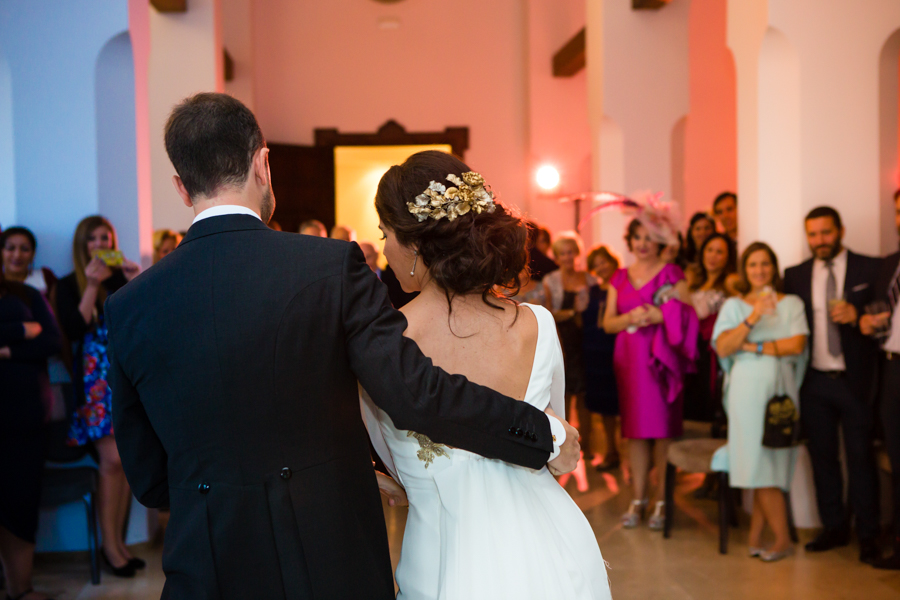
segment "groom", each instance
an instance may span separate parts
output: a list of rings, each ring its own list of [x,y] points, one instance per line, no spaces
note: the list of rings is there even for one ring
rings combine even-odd
[[[579,454],[576,430],[522,402],[518,402],[439,370],[403,334],[407,320],[388,303],[385,288],[368,267],[357,244],[272,231],[265,226],[274,209],[265,141],[253,114],[230,95],[206,93],[193,96],[175,108],[166,125],[165,147],[178,175],[173,178],[180,197],[197,216],[179,248],[111,297],[106,305],[115,434],[125,472],[137,498],[148,507],[171,507],[162,562],[166,577],[163,599],[394,599],[394,590],[385,525],[357,396],[357,379],[400,429],[411,429],[445,444],[531,468],[541,468],[550,459],[555,473],[573,470]]]

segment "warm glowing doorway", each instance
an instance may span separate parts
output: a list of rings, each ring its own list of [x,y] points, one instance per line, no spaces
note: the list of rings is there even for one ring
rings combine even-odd
[[[424,150],[438,150],[450,153],[452,147],[448,144],[431,145],[365,146],[335,146],[334,151],[335,179],[335,210],[336,224],[352,227],[356,232],[358,241],[371,241],[382,251],[383,244],[378,226],[379,219],[374,207],[374,199],[379,180],[391,166],[402,163],[411,155]],[[384,265],[383,256],[380,264]]]

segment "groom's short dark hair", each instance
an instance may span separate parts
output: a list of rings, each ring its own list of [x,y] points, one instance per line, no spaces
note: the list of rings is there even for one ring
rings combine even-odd
[[[230,185],[242,185],[246,179],[254,153],[266,144],[254,114],[241,102],[229,95],[221,93],[200,93],[186,99],[176,106],[168,119],[165,129],[165,144],[167,153],[190,197],[214,195],[217,189]]]

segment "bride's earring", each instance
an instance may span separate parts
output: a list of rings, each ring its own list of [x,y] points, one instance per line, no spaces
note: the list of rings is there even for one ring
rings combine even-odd
[[[417,263],[418,256],[418,252],[416,250],[415,253],[415,257],[414,262],[412,268],[410,272],[410,276],[414,276]]]

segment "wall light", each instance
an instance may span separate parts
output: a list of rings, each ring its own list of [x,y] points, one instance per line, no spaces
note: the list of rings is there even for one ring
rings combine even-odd
[[[544,190],[549,191],[556,189],[559,185],[560,181],[560,176],[558,171],[555,167],[548,165],[538,168],[536,175],[536,179],[538,186]]]

